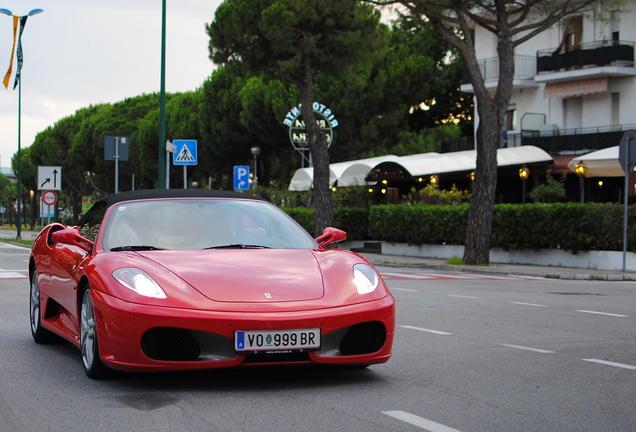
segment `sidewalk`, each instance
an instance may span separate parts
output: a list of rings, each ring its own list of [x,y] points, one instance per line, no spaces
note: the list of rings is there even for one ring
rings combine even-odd
[[[17,235],[17,229],[0,229],[0,239],[11,239],[15,240]],[[21,234],[22,240],[35,240],[40,231],[31,231],[26,229],[22,229]]]
[[[364,257],[377,267],[409,267],[419,269],[489,274],[530,276],[569,280],[604,280],[611,281],[636,280],[636,272],[628,272],[624,274],[620,271],[612,270],[602,270],[558,267],[510,264],[492,264],[488,267],[478,266],[458,266],[445,264],[446,259],[425,258],[367,253],[361,253]]]

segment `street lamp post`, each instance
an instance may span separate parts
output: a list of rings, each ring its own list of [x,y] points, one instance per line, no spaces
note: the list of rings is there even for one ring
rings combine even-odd
[[[522,203],[525,204],[526,198],[526,182],[529,176],[529,171],[525,166],[520,169],[519,170],[519,175],[522,182]]]
[[[587,167],[585,163],[581,162],[581,163],[575,165],[575,170],[579,177],[580,185],[580,202],[584,204],[584,184],[585,174],[587,170]]]
[[[255,146],[251,148],[251,152],[254,157],[254,173],[253,190],[255,190],[257,186],[257,157],[260,153],[261,151],[260,147],[256,146]]]
[[[158,189],[169,189],[165,171],[169,166],[166,156],[166,141],[165,137],[166,115],[165,72],[165,59],[166,23],[166,0],[162,0],[162,25],[161,50],[160,105],[160,114],[158,168]]]
[[[17,206],[18,208],[16,225],[17,227],[17,234],[16,239],[21,241],[21,219],[20,215],[21,193],[21,84],[22,80],[21,77],[18,81],[18,143],[17,162],[18,166],[17,173]],[[22,19],[37,14],[42,13],[43,9],[32,9],[26,16],[14,17],[14,20],[18,18]],[[0,13],[13,17],[13,15],[11,11],[7,9],[0,9]],[[21,65],[19,62],[18,67],[18,73],[19,73]],[[19,44],[18,53],[20,57],[20,46]]]

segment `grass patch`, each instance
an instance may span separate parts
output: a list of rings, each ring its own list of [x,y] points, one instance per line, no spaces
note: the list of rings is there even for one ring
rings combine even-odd
[[[458,256],[452,256],[450,259],[445,262],[445,264],[456,265],[464,265],[464,262],[462,258]]]

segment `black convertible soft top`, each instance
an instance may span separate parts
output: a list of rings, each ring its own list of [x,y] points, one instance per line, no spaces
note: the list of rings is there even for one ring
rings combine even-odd
[[[120,193],[108,196],[97,201],[93,207],[77,222],[81,225],[86,217],[90,214],[93,209],[108,207],[120,202],[138,200],[164,198],[199,198],[203,197],[210,198],[223,198],[268,201],[260,197],[236,192],[219,190],[195,189],[154,189],[150,190],[139,190]]]
[[[253,195],[221,190],[195,189],[153,189],[151,190],[139,190],[120,193],[111,195],[101,199],[97,202],[105,202],[108,207],[119,202],[145,199],[168,198],[181,198],[200,197],[223,198],[244,199],[259,200],[264,201],[264,199]]]

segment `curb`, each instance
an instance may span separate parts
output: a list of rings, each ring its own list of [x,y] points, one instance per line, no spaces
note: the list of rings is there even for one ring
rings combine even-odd
[[[538,277],[550,279],[590,281],[631,281],[636,280],[636,276],[632,277],[618,273],[614,274],[598,275],[583,273],[552,273],[534,272],[504,271],[475,266],[459,266],[447,264],[436,265],[422,264],[400,263],[370,260],[374,266],[378,266],[402,268],[415,268],[433,270],[461,272],[496,275],[506,275],[521,276]]]

